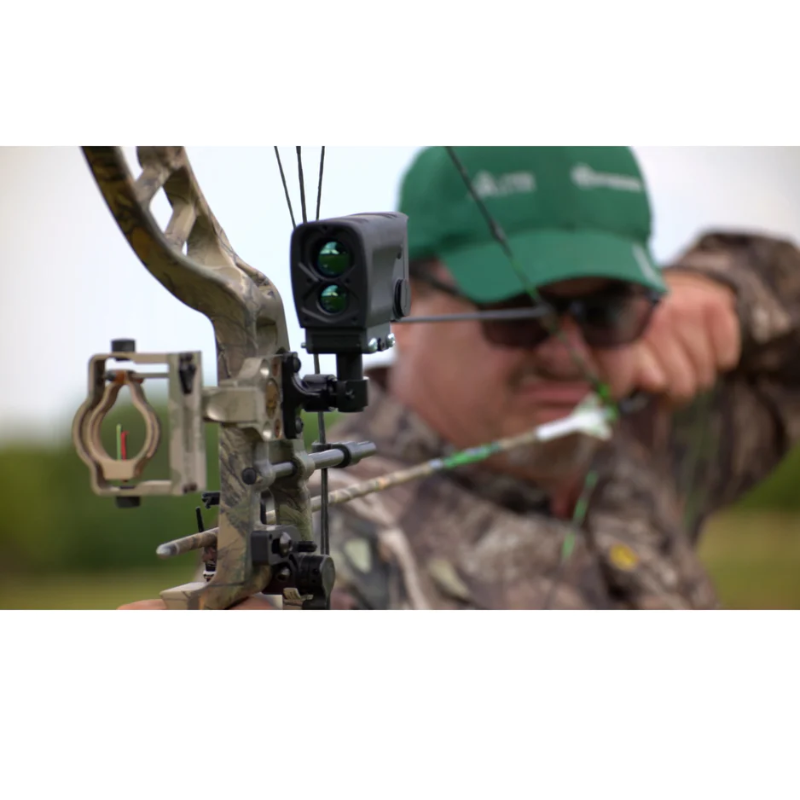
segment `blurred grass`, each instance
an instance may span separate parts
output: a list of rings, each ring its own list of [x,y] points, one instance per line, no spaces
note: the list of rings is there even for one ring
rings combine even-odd
[[[699,551],[702,559],[715,583],[723,606],[730,609],[800,609],[800,514],[786,512],[735,510],[719,516],[709,524]]]
[[[67,437],[48,445],[21,442],[0,447],[0,484],[5,492],[0,524],[0,609],[110,609],[136,600],[158,597],[159,591],[191,580],[196,562],[191,555],[171,563],[157,560],[154,548],[163,541],[194,532],[197,496],[150,498],[136,511],[120,512],[109,498],[97,498],[90,490],[87,472]],[[723,606],[732,609],[800,609],[800,446],[793,451],[767,480],[707,526],[699,552],[715,583]],[[118,422],[135,436],[138,414],[131,406],[122,406],[109,416],[109,448]],[[215,428],[207,426],[208,487],[219,485]],[[317,437],[316,415],[304,415],[307,447]],[[160,451],[151,466],[154,478],[168,468],[165,451]],[[204,512],[206,526],[216,523],[213,510]],[[159,408],[163,420],[167,410]]]
[[[112,609],[137,600],[157,598],[162,590],[186,583],[193,579],[193,563],[189,556],[189,561],[163,568],[157,562],[152,570],[141,569],[104,573],[72,574],[62,574],[45,577],[40,575],[5,575],[0,586],[0,609],[61,610],[87,610]]]
[[[800,514],[735,510],[720,516],[710,523],[701,546],[700,554],[717,587],[723,606],[729,609],[800,609]],[[0,583],[0,609],[112,609],[135,600],[153,598],[162,590],[191,580],[194,562],[189,556],[179,562],[163,564],[154,559],[153,568],[86,574],[61,574],[49,576],[5,575]]]

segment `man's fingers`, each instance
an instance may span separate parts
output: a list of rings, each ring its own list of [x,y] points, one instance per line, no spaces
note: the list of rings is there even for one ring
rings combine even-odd
[[[652,337],[648,337],[647,344],[665,377],[663,393],[677,402],[685,402],[691,399],[697,391],[697,375],[695,367],[682,342],[672,331],[666,332],[662,327],[661,331],[656,331]]]
[[[672,302],[668,299],[669,307],[677,311],[676,318],[673,322],[678,330],[683,330],[683,325],[692,317],[699,319],[706,330],[713,350],[717,372],[729,371],[738,365],[741,354],[741,337],[740,322],[736,309],[736,294],[732,289],[714,280],[691,274],[669,271],[665,277],[673,292]]]
[[[263,595],[259,595],[248,598],[242,602],[234,606],[232,610],[276,610],[276,607]],[[117,610],[167,610],[167,607],[163,600],[146,600],[120,606]]]
[[[277,610],[275,606],[263,595],[258,595],[249,598],[238,604],[233,607],[232,610]]]
[[[716,356],[717,367],[719,371],[730,371],[738,365],[741,357],[741,333],[739,320],[736,312],[724,305],[717,305],[709,308],[706,315],[709,333]]]
[[[714,385],[719,370],[715,345],[712,339],[708,324],[704,323],[703,319],[696,316],[691,316],[682,323],[674,326],[677,346],[681,348],[694,369],[694,378],[695,390],[705,390],[710,388]]]
[[[659,394],[665,390],[667,385],[667,377],[653,351],[646,342],[637,347],[635,354],[635,370],[633,376],[633,385],[630,389],[638,389],[650,393]]]
[[[735,367],[740,359],[740,331],[732,293],[726,289],[707,282],[686,278],[671,281],[673,293],[656,312],[636,354],[635,382],[637,387],[652,393],[664,394],[667,398],[680,404],[690,401],[696,393],[712,388],[719,374]]]

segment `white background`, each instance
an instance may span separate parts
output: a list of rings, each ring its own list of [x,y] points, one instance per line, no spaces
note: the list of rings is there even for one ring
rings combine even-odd
[[[3,612],[3,792],[19,800],[79,795],[86,800],[173,800],[187,796],[239,798],[547,798],[783,800],[800,796],[795,752],[800,693],[797,675],[797,612],[495,614],[249,615],[120,615],[109,612]],[[4,7],[0,53],[0,136],[8,145],[189,141],[211,144],[326,141],[330,144],[619,144],[623,142],[786,145],[800,142],[797,106],[797,27],[790,3],[655,2],[463,3],[407,0],[402,5],[361,1],[211,4],[142,0],[134,6],[82,0],[57,4],[38,1]],[[2,418],[27,418],[40,432],[79,396],[86,360],[113,336],[134,335],[146,349],[212,348],[207,324],[181,309],[129,255],[75,150],[2,159],[0,178]],[[694,151],[642,155],[656,200],[658,255],[667,256],[709,223],[757,226],[796,236],[798,167],[795,151]],[[234,205],[275,168],[246,167],[221,150],[215,167],[197,152],[198,173],[218,216],[243,256],[285,286],[287,223],[274,192],[240,215]],[[380,169],[360,153],[361,178],[331,149],[333,186],[352,192],[352,201],[329,194],[325,215],[391,204],[404,156]]]

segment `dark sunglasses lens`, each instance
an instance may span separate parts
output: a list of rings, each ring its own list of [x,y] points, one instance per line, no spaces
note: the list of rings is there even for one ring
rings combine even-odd
[[[529,348],[536,347],[547,339],[549,335],[548,327],[536,319],[530,320],[496,321],[486,321],[482,323],[484,335],[488,341],[497,346],[511,348]]]
[[[591,347],[608,348],[618,347],[633,343],[644,334],[651,319],[655,306],[654,302],[649,296],[639,293],[630,293],[621,295],[593,298],[583,302],[579,320],[585,340]]]
[[[554,304],[553,315],[548,319],[496,321],[488,320],[482,323],[485,338],[495,346],[510,348],[534,348],[546,341],[554,327],[558,325],[558,315],[571,306],[573,315],[581,328],[583,337],[589,346],[600,348],[615,348],[633,343],[645,333],[656,305],[651,295],[626,286],[623,290],[606,292],[571,302],[560,302],[551,298],[550,302]],[[499,304],[493,308],[519,308],[522,304],[512,302],[505,304]]]

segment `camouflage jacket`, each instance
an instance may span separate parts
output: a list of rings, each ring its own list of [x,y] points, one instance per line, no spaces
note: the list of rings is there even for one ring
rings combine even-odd
[[[593,459],[598,480],[574,548],[557,581],[562,546],[572,524],[550,515],[547,496],[538,487],[489,472],[477,464],[330,508],[331,548],[337,571],[334,607],[361,609],[534,609],[544,606],[567,609],[667,608],[716,608],[716,594],[694,547],[706,519],[768,476],[800,435],[800,251],[788,242],[758,236],[707,234],[683,255],[673,267],[712,276],[736,289],[744,351],[738,369],[682,411],[669,413],[656,404],[624,419]],[[345,471],[330,470],[331,490],[448,453],[453,450],[419,419],[381,390],[379,376],[370,384],[370,406],[365,413],[348,418],[331,433],[331,440],[374,440],[379,454]]]

